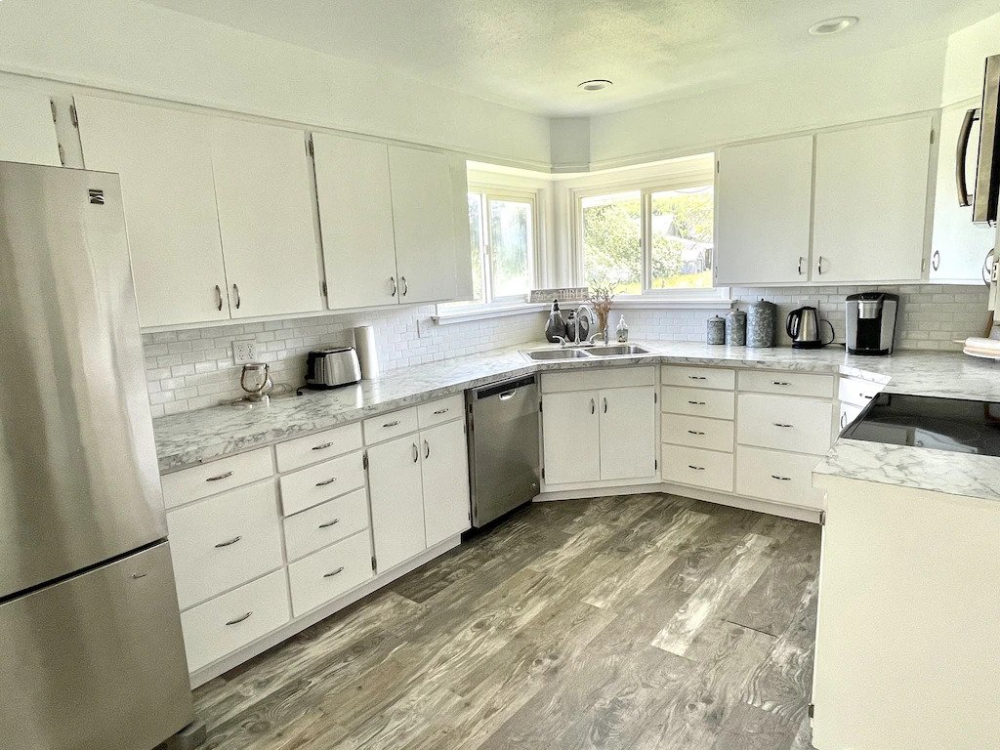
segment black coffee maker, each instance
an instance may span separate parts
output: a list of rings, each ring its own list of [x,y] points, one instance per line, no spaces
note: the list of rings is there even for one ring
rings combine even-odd
[[[889,355],[893,351],[899,299],[897,295],[881,292],[866,292],[847,296],[846,301],[846,345],[848,354],[873,355]]]

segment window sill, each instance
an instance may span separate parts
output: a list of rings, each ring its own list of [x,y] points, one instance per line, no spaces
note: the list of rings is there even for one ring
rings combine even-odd
[[[670,298],[653,295],[619,297],[612,302],[612,309],[670,309],[679,310],[730,309],[735,304],[736,300],[721,297],[681,298],[676,297]]]
[[[458,309],[442,312],[439,306],[437,315],[430,316],[435,325],[449,325],[468,322],[541,312],[547,310],[551,303],[531,303],[523,302],[521,303],[470,306],[465,309]]]

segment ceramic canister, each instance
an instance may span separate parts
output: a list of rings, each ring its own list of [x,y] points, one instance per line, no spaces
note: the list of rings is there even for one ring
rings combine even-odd
[[[734,309],[726,315],[726,322],[725,343],[729,346],[746,346],[746,323],[747,315],[744,311]]]
[[[775,304],[760,299],[749,306],[747,314],[746,346],[757,348],[769,348],[775,345],[775,329],[777,317],[777,309]]]
[[[707,320],[707,345],[725,345],[725,319],[717,315]]]

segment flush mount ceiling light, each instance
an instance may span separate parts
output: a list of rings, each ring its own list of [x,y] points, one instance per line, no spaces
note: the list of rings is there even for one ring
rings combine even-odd
[[[592,79],[581,82],[578,86],[579,89],[590,92],[600,91],[613,86],[613,81],[606,79]]]
[[[810,27],[808,31],[811,35],[818,36],[825,36],[840,33],[852,27],[858,23],[859,18],[851,16],[844,16],[827,19],[819,22]]]

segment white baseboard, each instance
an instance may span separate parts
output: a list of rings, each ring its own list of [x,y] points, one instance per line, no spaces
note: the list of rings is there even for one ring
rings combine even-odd
[[[230,670],[370,594],[455,547],[461,544],[461,535],[456,535],[427,550],[416,557],[385,572],[338,598],[290,622],[236,651],[191,673],[190,678],[193,690]]]

